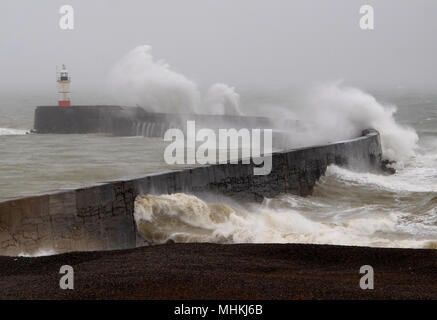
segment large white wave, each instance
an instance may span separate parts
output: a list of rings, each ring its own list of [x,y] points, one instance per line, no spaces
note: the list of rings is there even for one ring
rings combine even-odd
[[[405,161],[414,155],[418,140],[418,136],[414,129],[401,125],[395,121],[396,106],[381,104],[371,95],[359,89],[345,86],[338,82],[332,84],[322,85],[312,89],[300,106],[294,106],[288,109],[293,112],[294,117],[302,121],[302,126],[295,131],[291,130],[291,135],[302,145],[331,142],[359,136],[364,129],[373,128],[380,132],[384,156],[392,160]]]
[[[212,85],[204,98],[197,84],[183,75],[172,70],[169,64],[162,60],[157,60],[153,57],[151,46],[143,45],[132,50],[113,66],[110,72],[108,84],[110,89],[118,103],[129,105],[137,105],[154,112],[174,113],[235,114],[240,114],[239,107],[239,96],[233,87],[220,83]]]
[[[412,237],[400,239],[395,235],[399,232],[399,226],[402,214],[394,212],[383,212],[343,209],[337,208],[330,213],[328,208],[323,208],[324,215],[313,214],[298,207],[292,201],[297,199],[292,196],[286,196],[274,199],[281,205],[275,206],[270,201],[262,205],[247,205],[243,207],[237,204],[210,204],[192,195],[182,194],[155,196],[138,196],[135,203],[135,218],[140,232],[145,239],[152,243],[164,243],[169,240],[180,242],[249,243],[302,243],[373,246],[384,247],[425,247],[430,245],[430,240],[416,239]],[[311,199],[300,198],[296,201],[311,202]],[[300,203],[302,207],[309,203]]]
[[[299,120],[299,124],[294,127],[278,128],[288,132],[289,138],[285,147],[291,147],[311,145],[358,137],[364,129],[373,128],[380,132],[382,145],[385,157],[402,162],[414,155],[418,140],[416,132],[411,128],[398,124],[395,120],[396,107],[380,103],[371,95],[356,88],[344,86],[339,82],[320,86],[310,91],[309,95],[298,105],[276,109],[267,109],[263,115],[279,119],[285,119],[290,118]],[[234,88],[222,83],[217,83],[211,86],[205,94],[201,93],[197,84],[171,69],[169,65],[163,60],[157,60],[152,56],[152,47],[144,45],[134,49],[123,57],[111,70],[109,80],[111,90],[119,104],[136,105],[141,106],[152,112],[221,114],[236,115],[242,114],[240,104],[240,97]],[[247,106],[246,114],[250,114],[250,106]]]
[[[200,94],[196,84],[182,75],[172,70],[169,65],[163,60],[155,60],[152,54],[152,47],[144,45],[136,48],[125,55],[112,69],[109,76],[109,85],[117,100],[124,104],[142,106],[151,111],[158,112],[197,112],[200,101]]]

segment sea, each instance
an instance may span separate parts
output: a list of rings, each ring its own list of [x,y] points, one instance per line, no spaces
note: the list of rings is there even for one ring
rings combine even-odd
[[[138,197],[135,204],[135,215],[140,232],[149,243],[184,242],[247,243],[301,243],[413,248],[437,248],[437,93],[412,91],[404,89],[366,91],[334,84],[314,93],[304,108],[292,94],[276,91],[262,91],[250,90],[240,93],[240,108],[244,114],[257,115],[275,114],[279,117],[288,117],[310,123],[315,118],[316,122],[298,132],[290,128],[290,136],[294,137],[285,148],[304,146],[350,138],[371,125],[380,131],[385,157],[396,161],[396,174],[392,175],[359,172],[335,166],[328,167],[326,174],[318,182],[311,196],[301,197],[290,194],[282,194],[274,198],[265,199],[262,203],[243,203],[218,196],[207,201],[188,194],[158,195],[143,195]],[[163,158],[164,150],[168,143],[159,138],[135,137],[116,137],[100,134],[31,134],[35,106],[55,104],[56,96],[31,92],[3,92],[0,98],[0,200],[67,188],[72,188],[150,173],[178,169],[165,163]],[[82,94],[76,99],[79,105],[105,102],[92,95]]]

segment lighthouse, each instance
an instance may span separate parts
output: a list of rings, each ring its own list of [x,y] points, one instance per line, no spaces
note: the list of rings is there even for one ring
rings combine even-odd
[[[70,78],[67,70],[65,65],[62,65],[62,69],[61,70],[57,75],[59,99],[58,105],[61,107],[67,107],[71,105],[70,96],[70,86],[71,78]]]

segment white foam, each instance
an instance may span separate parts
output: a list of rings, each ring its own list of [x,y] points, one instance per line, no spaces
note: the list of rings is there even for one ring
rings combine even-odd
[[[28,131],[26,130],[18,129],[4,128],[0,128],[0,135],[24,135],[28,133]]]
[[[396,191],[407,192],[437,192],[437,176],[435,176],[437,171],[433,168],[407,167],[399,170],[397,174],[389,176],[369,173],[355,172],[333,165],[327,168],[326,175],[329,176],[333,176],[346,182],[352,182],[358,185],[369,185],[373,187],[398,192]],[[427,176],[433,177],[436,179],[426,179]],[[421,179],[417,179],[420,175]]]
[[[37,251],[31,254],[27,253],[21,253],[17,255],[20,257],[38,257],[55,255],[58,253],[52,249],[38,249]]]
[[[371,213],[337,214],[321,220],[291,208],[274,209],[261,205],[246,206],[242,208],[238,206],[221,205],[211,205],[191,195],[181,194],[138,197],[135,203],[135,216],[138,228],[149,241],[162,243],[170,239],[180,242],[256,243],[303,243],[392,247],[425,247],[430,240],[421,240],[411,237],[404,239],[396,239],[387,235],[397,235],[402,213]]]

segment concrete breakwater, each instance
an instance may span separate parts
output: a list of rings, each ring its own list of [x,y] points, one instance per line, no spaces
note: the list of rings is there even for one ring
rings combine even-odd
[[[4,200],[0,202],[0,255],[37,254],[45,250],[52,250],[58,253],[70,251],[119,249],[134,247],[142,243],[137,235],[134,217],[134,202],[137,195],[152,194],[169,194],[179,192],[190,193],[201,197],[213,193],[243,199],[258,201],[266,197],[271,197],[287,192],[304,196],[310,194],[316,182],[325,171],[328,165],[332,164],[365,170],[376,170],[381,167],[382,155],[379,134],[373,130],[366,130],[360,138],[325,145],[289,150],[272,154],[272,172],[265,176],[254,176],[253,171],[254,164],[218,164],[146,175],[133,179],[123,179],[72,190],[65,190],[28,197]]]
[[[135,136],[162,137],[165,131],[170,128],[185,128],[187,120],[195,120],[198,125],[208,128],[261,128],[286,127],[292,125],[296,125],[294,121],[273,119],[262,117],[254,117],[215,115],[174,114],[156,113],[150,113],[139,107],[132,107],[110,106],[73,106],[66,108],[62,108],[55,106],[43,106],[37,107],[35,111],[34,132],[44,134],[51,133],[56,134],[79,133],[77,134],[95,133],[101,133],[110,134],[118,136]]]

